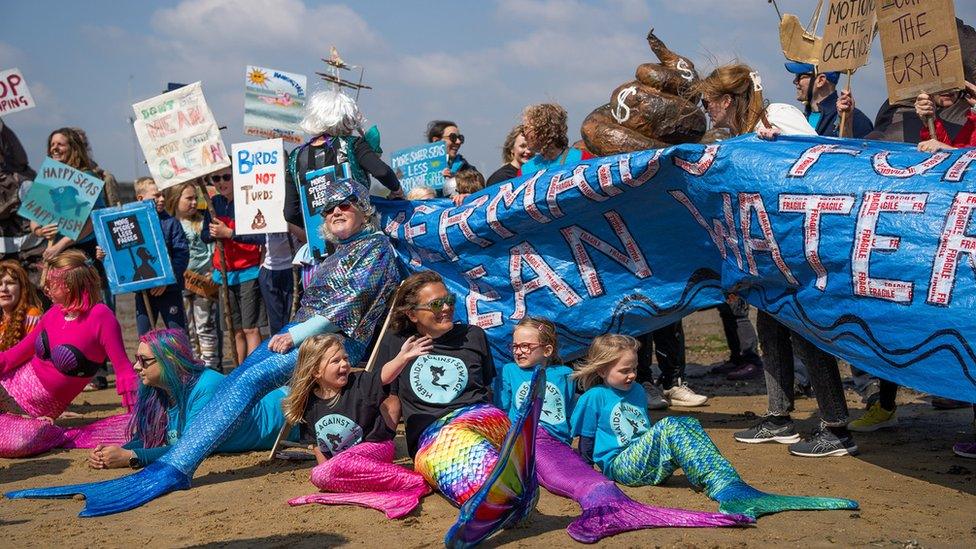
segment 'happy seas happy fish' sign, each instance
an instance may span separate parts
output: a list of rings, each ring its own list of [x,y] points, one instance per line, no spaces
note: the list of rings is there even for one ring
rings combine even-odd
[[[38,175],[25,195],[17,212],[20,216],[35,222],[42,226],[53,224],[57,224],[61,235],[77,240],[101,192],[104,182],[99,179],[47,157],[40,167]]]
[[[200,82],[196,82],[133,105],[135,117],[134,127],[151,173],[159,189],[164,189],[229,166],[230,162],[217,124],[205,100]]]

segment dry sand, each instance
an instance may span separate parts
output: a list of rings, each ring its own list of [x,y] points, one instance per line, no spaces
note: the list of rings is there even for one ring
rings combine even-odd
[[[951,442],[973,435],[971,410],[935,411],[917,392],[901,391],[898,429],[857,435],[861,456],[810,460],[787,455],[786,447],[778,444],[745,445],[733,442],[732,433],[751,424],[765,408],[764,386],[761,379],[738,384],[705,374],[708,364],[721,360],[726,351],[716,313],[706,311],[687,318],[690,385],[713,398],[705,408],[667,411],[696,416],[746,480],[765,490],[791,494],[828,495],[854,498],[861,503],[861,511],[790,512],[761,518],[755,527],[740,529],[661,529],[632,532],[605,539],[600,545],[618,547],[828,546],[971,547],[976,545],[976,462],[952,456]],[[101,518],[77,519],[83,502],[74,500],[0,500],[0,547],[132,547],[198,547],[317,547],[341,545],[398,548],[439,546],[457,511],[439,495],[429,495],[413,513],[403,520],[389,521],[380,512],[353,507],[287,506],[286,500],[314,490],[308,480],[309,463],[265,462],[266,452],[211,457],[198,469],[191,490],[172,493],[130,512]],[[92,481],[128,474],[129,470],[97,471],[85,467],[86,450],[58,450],[33,459],[0,460],[0,491]],[[563,530],[578,513],[576,504],[543,491],[536,511],[526,524],[493,537],[487,545],[514,547],[559,547],[576,545]],[[718,505],[691,489],[680,472],[662,486],[625,490],[636,499],[656,505],[715,511]],[[119,412],[116,392],[109,390],[79,395],[69,410],[94,418]],[[816,426],[814,400],[798,399],[796,417],[803,432],[808,433]],[[855,394],[848,393],[854,415],[862,408]],[[406,455],[399,437],[400,455]],[[132,306],[125,300],[122,311]]]

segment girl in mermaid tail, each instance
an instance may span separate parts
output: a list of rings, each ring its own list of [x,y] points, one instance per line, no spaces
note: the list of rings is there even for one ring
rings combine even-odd
[[[124,348],[120,325],[111,310],[101,303],[100,282],[97,272],[81,251],[69,250],[50,260],[44,290],[54,305],[41,318],[36,329],[26,334],[19,343],[0,353],[0,384],[4,409],[0,413],[0,457],[24,457],[41,453],[56,447],[92,447],[100,441],[122,443],[128,440],[127,415],[113,416],[76,429],[63,429],[53,423],[109,358],[116,373],[116,387],[124,405],[130,409],[135,403],[136,377]]]
[[[290,386],[290,393],[283,403],[286,417],[290,423],[301,425],[302,440],[316,441],[312,447],[319,464],[311,472],[311,482],[323,492],[289,500],[291,506],[311,503],[334,504],[356,504],[384,511],[388,518],[399,518],[409,513],[431,489],[418,473],[394,464],[395,444],[395,422],[389,423],[381,412],[381,406],[387,396],[385,387],[393,381],[410,361],[429,354],[433,344],[430,337],[415,335],[404,341],[398,354],[381,368],[370,371],[353,372],[339,335],[329,334],[310,337],[300,347],[298,361]]]
[[[545,371],[546,387],[536,444],[536,470],[540,484],[555,494],[576,500],[582,508],[582,514],[566,528],[570,536],[583,543],[594,543],[604,537],[627,531],[659,527],[710,527],[742,525],[753,522],[748,517],[645,506],[630,499],[612,482],[583,461],[571,448],[570,421],[576,399],[572,368],[559,364],[556,326],[547,319],[524,317],[513,332],[512,350],[514,361],[503,366],[496,381],[495,402],[514,419],[521,402],[526,398],[533,367],[539,364],[547,365]]]
[[[23,267],[16,260],[2,260],[0,264],[0,351],[4,351],[12,347],[21,340],[37,326],[42,313],[41,303]]]
[[[505,412],[491,405],[490,388],[495,375],[494,364],[484,331],[476,326],[454,322],[455,295],[449,292],[440,276],[431,270],[410,275],[402,284],[397,305],[391,313],[390,332],[378,343],[377,364],[385,364],[395,359],[404,343],[417,336],[430,338],[432,343],[429,354],[411,359],[392,386],[392,391],[400,398],[409,454],[413,456],[416,471],[455,505],[462,506],[476,495],[492,489],[488,481],[498,463],[503,468],[516,465],[507,459],[498,459],[511,424]],[[534,508],[537,486],[520,475],[524,472],[514,470],[503,476],[525,490],[503,505],[506,511],[498,514],[496,522],[482,530],[478,537],[482,539],[496,530],[518,521]],[[458,542],[450,537],[464,522],[463,516],[448,535],[447,544],[475,543],[480,540]],[[530,459],[532,449],[526,448]]]
[[[729,461],[720,453],[697,420],[689,417],[667,417],[652,425],[646,411],[647,405],[645,391],[634,381],[638,342],[629,335],[607,334],[594,339],[583,362],[577,366],[575,376],[585,391],[578,402],[571,419],[572,433],[580,437],[579,448],[584,457],[595,462],[608,478],[629,486],[657,485],[665,481],[677,469],[681,467],[690,483],[705,490],[708,496],[720,503],[719,512],[741,514],[754,517],[790,510],[857,509],[857,502],[848,499],[776,495],[759,491],[742,480]]]
[[[96,469],[129,467],[138,469],[156,461],[178,441],[188,425],[196,418],[213,397],[225,376],[207,367],[195,358],[187,334],[181,329],[157,329],[143,335],[137,348],[135,368],[142,382],[136,407],[131,419],[130,430],[133,434],[132,440],[121,446],[113,444],[96,446],[87,459],[89,466]],[[284,422],[281,403],[288,392],[282,388],[271,392],[259,401],[232,435],[214,451],[231,453],[271,449]],[[296,428],[289,438],[296,441],[298,433]]]

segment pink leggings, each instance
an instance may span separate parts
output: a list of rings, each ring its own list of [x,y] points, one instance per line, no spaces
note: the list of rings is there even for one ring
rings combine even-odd
[[[79,427],[66,428],[51,424],[42,420],[6,413],[0,413],[0,458],[20,458],[33,456],[57,448],[94,448],[97,444],[114,445],[122,445],[129,441],[130,435],[127,430],[130,418],[130,414],[123,414],[107,417]]]
[[[403,517],[417,506],[420,499],[432,491],[420,474],[401,466],[393,464],[395,445],[393,441],[380,442],[361,442],[313,468],[310,480],[315,486],[324,491],[292,499],[288,503],[292,506],[310,503],[331,504],[352,504],[383,511],[391,519]]]

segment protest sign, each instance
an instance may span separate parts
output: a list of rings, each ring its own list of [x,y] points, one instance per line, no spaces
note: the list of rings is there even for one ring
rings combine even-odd
[[[775,147],[750,135],[710,145],[690,144],[584,161],[517,178],[472,194],[461,207],[428,202],[378,201],[383,227],[409,271],[433,269],[444,277],[448,290],[458,295],[456,319],[484,328],[497,361],[509,361],[512,328],[528,314],[556,321],[563,360],[579,356],[595,336],[606,333],[644,334],[696,311],[723,303],[727,293],[736,293],[828,352],[877,375],[903,385],[968,402],[976,400],[976,275],[971,262],[976,250],[976,150],[964,149],[932,154],[917,151],[914,145],[781,135]]]
[[[104,182],[100,179],[49,158],[45,158],[34,181],[24,197],[18,210],[18,215],[41,225],[57,224],[61,235],[77,240],[102,190]]]
[[[160,221],[153,200],[146,200],[108,208],[99,209],[92,212],[92,220],[97,242],[107,255],[103,261],[108,279],[110,291],[114,295],[174,284],[176,279],[162,233]]]
[[[36,105],[31,95],[25,79],[18,68],[0,71],[0,115],[4,115],[35,107]]]
[[[876,19],[875,0],[831,0],[828,11],[822,42],[823,46],[817,68],[818,72],[845,72],[855,70],[866,63],[870,54]]]
[[[200,82],[196,82],[144,101],[134,104],[135,117],[134,128],[152,176],[161,190],[229,166],[230,162],[217,124],[206,102]]]
[[[324,221],[321,215],[327,196],[326,187],[337,180],[335,166],[328,166],[322,169],[306,172],[306,183],[302,185],[299,194],[307,237],[308,245],[314,256],[323,257],[327,254],[326,243],[321,234],[321,227]],[[342,163],[343,178],[351,179],[350,167],[348,163]]]
[[[235,233],[243,235],[287,232],[287,224],[283,215],[285,184],[284,167],[286,159],[281,138],[260,141],[232,144],[232,152],[234,189]]]
[[[280,138],[291,143],[302,143],[302,137],[299,127],[306,98],[306,77],[302,75],[249,65],[245,73],[244,134],[268,138]]]
[[[878,0],[878,21],[889,99],[891,103],[914,98],[921,93],[930,93],[961,88],[966,85],[954,12],[953,0]]]
[[[436,142],[398,150],[391,154],[391,165],[401,183],[404,194],[409,193],[415,187],[426,186],[436,190],[443,189],[445,181],[442,174],[443,168],[448,168],[446,142],[442,141]]]

